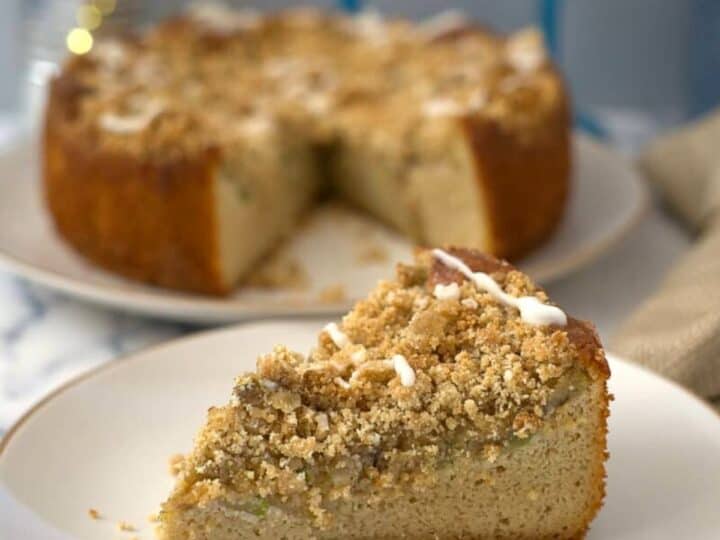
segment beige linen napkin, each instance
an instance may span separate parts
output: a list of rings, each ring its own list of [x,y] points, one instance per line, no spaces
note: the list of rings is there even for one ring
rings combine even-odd
[[[666,203],[687,227],[698,234],[696,241],[689,252],[671,269],[656,293],[640,306],[623,325],[611,343],[610,349],[639,362],[687,386],[694,391],[710,399],[720,398],[720,109],[703,120],[661,138],[652,144],[639,158],[639,166],[658,190]]]

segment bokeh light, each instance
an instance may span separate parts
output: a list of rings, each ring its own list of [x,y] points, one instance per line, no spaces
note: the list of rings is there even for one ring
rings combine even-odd
[[[107,15],[111,13],[115,10],[116,6],[116,0],[94,0],[93,3],[96,8],[100,11],[102,15]]]
[[[99,8],[93,5],[83,5],[78,8],[76,15],[76,20],[79,27],[89,30],[93,30],[99,27],[102,23],[103,16]]]
[[[67,47],[70,52],[80,55],[85,54],[91,50],[93,43],[93,38],[90,32],[84,28],[74,28],[67,33],[66,42]]]

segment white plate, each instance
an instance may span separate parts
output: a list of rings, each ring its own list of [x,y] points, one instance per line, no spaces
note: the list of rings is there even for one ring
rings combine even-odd
[[[60,388],[19,421],[0,445],[0,531],[23,531],[2,538],[30,540],[112,538],[117,521],[123,520],[138,526],[138,538],[152,539],[152,528],[147,519],[169,492],[174,481],[168,471],[168,456],[188,451],[193,437],[204,421],[207,407],[227,402],[235,375],[254,368],[255,358],[281,341],[302,352],[314,344],[317,323],[299,321],[259,323],[209,332],[171,342],[106,365]],[[708,406],[675,384],[634,365],[611,357],[611,390],[617,399],[611,405],[607,500],[592,528],[589,539],[720,539],[720,418]],[[105,518],[97,522],[88,518],[88,508],[97,508]]]
[[[170,319],[203,322],[237,321],[272,316],[340,313],[374,286],[377,280],[391,275],[396,261],[409,259],[413,248],[405,239],[358,214],[328,210],[317,213],[301,231],[281,249],[286,257],[298,261],[311,279],[305,290],[263,290],[244,288],[225,300],[169,291],[121,279],[89,264],[74,252],[57,236],[44,209],[37,171],[37,151],[27,142],[0,157],[0,264],[28,279],[82,298],[122,309]],[[638,219],[647,203],[646,189],[631,166],[618,153],[579,135],[575,140],[575,175],[570,205],[566,218],[555,236],[534,254],[518,262],[519,266],[540,282],[548,282],[590,262],[623,236]],[[372,246],[381,246],[387,255],[386,260],[373,263],[359,262],[359,252]],[[330,303],[320,301],[320,291],[340,285],[347,299]]]

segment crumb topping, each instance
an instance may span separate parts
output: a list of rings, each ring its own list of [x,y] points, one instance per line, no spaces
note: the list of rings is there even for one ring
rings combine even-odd
[[[177,476],[181,472],[183,464],[184,456],[181,454],[173,454],[169,459],[168,463],[169,471],[172,476]]]
[[[416,131],[418,125],[458,116],[475,116],[491,119],[510,129],[522,124],[523,133],[531,131],[534,124],[541,128],[545,106],[561,91],[560,82],[550,68],[539,32],[528,30],[506,38],[483,31],[456,12],[449,12],[415,26],[402,20],[386,19],[372,10],[351,18],[337,14],[291,10],[268,16],[249,10],[228,11],[206,6],[183,17],[171,19],[134,38],[99,41],[87,55],[70,59],[55,85],[72,90],[65,121],[70,131],[93,134],[93,144],[149,157],[166,153],[169,146],[187,155],[230,145],[302,125],[310,138],[322,143],[349,129],[367,130],[379,124],[400,134]]]
[[[473,454],[491,463],[512,441],[526,440],[540,427],[544,417],[586,383],[591,375],[579,365],[577,348],[563,327],[530,325],[522,320],[516,308],[499,302],[494,296],[466,280],[456,284],[457,293],[436,295],[437,285],[431,277],[432,257],[425,252],[415,265],[398,265],[396,280],[382,282],[338,324],[321,331],[316,346],[308,356],[280,346],[258,360],[256,372],[238,377],[230,405],[210,410],[208,424],[199,437],[194,453],[185,461],[184,480],[188,487],[210,484],[233,492],[235,497],[259,497],[271,506],[289,506],[309,513],[320,527],[330,518],[331,502],[356,492],[379,488],[391,493],[431,485],[438,469],[456,456]],[[501,264],[491,275],[503,290],[516,296],[532,296],[545,303],[548,297],[523,274]],[[444,286],[454,291],[449,278]]]
[[[282,253],[274,254],[261,264],[249,277],[247,283],[252,286],[262,288],[303,290],[308,288],[310,280],[307,271],[301,262],[295,257]]]

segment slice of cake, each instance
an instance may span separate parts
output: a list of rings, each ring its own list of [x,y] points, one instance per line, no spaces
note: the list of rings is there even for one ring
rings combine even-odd
[[[43,180],[48,209],[61,236],[87,258],[121,275],[167,287],[211,294],[228,294],[270,250],[290,234],[323,192],[339,198],[424,245],[459,244],[509,258],[524,255],[547,239],[562,218],[570,180],[570,113],[563,82],[545,53],[539,32],[529,30],[505,38],[454,16],[418,24],[366,14],[355,17],[300,9],[266,15],[206,10],[168,20],[132,39],[99,41],[87,55],[71,58],[51,85],[43,135]]]
[[[411,539],[503,538],[507,539],[582,538],[604,497],[609,367],[592,325],[567,316],[526,276],[508,264],[471,250],[450,249],[419,252],[415,265],[399,265],[396,278],[382,283],[337,324],[326,325],[309,356],[279,346],[258,360],[256,372],[238,377],[229,405],[210,409],[208,419],[183,467],[175,489],[161,510],[159,534],[163,540],[310,539]]]

